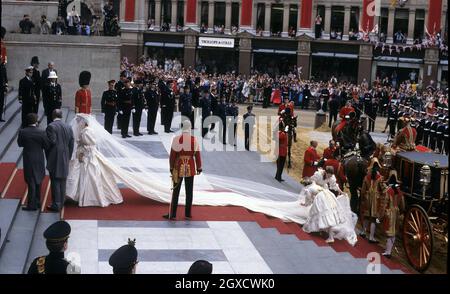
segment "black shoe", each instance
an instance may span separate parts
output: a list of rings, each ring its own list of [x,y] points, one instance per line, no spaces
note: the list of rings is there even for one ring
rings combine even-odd
[[[5,122],[5,120],[4,119],[0,119],[0,122]]]
[[[122,135],[122,139],[123,137],[124,139],[129,137],[125,136],[127,135]]]
[[[60,211],[57,207],[51,206],[47,206],[47,210],[49,211],[56,212],[60,212]]]
[[[25,206],[21,208],[23,209],[21,210],[26,211],[35,211],[39,209],[37,208],[33,208]]]
[[[133,137],[127,134],[126,137],[128,138],[130,138]]]
[[[171,131],[165,131],[165,133],[171,133]]]
[[[366,239],[366,233],[364,232],[360,232],[359,235],[361,237],[364,239]]]
[[[158,132],[153,131],[152,134],[157,135],[158,135]]]
[[[192,216],[185,216],[186,221],[187,220],[191,220],[192,218]]]
[[[143,136],[143,134],[142,133],[138,133],[138,136]]]
[[[176,217],[169,217],[169,214],[165,214],[167,215],[163,215],[163,218],[170,220],[176,220]]]
[[[382,256],[389,259],[393,256],[390,254],[382,253]]]
[[[374,244],[380,243],[379,242],[378,240],[370,240],[369,238],[369,243]]]
[[[141,136],[137,133],[134,133],[133,136]]]

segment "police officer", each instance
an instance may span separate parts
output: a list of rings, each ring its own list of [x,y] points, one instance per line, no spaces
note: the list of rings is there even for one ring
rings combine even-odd
[[[43,93],[43,103],[45,111],[47,118],[47,126],[54,120],[52,116],[55,109],[60,109],[62,105],[62,95],[61,86],[57,82],[57,75],[53,70],[48,77],[49,83],[44,86]]]
[[[208,90],[204,89],[202,92],[202,96],[200,100],[199,105],[201,107],[202,113],[202,137],[205,137],[208,132],[209,128],[209,125],[205,127],[205,121],[211,114],[211,103],[210,96]]]
[[[388,110],[388,117],[386,123],[385,129],[384,129],[383,133],[385,132],[388,126],[389,126],[389,138],[391,138],[395,137],[396,133],[396,128],[398,116],[397,108],[396,108],[395,104],[391,104],[391,105]]]
[[[158,134],[155,130],[155,126],[157,114],[159,106],[159,101],[160,99],[158,91],[155,83],[151,83],[150,89],[145,92],[145,96],[147,108],[148,108],[147,127],[148,134],[151,135]]]
[[[66,221],[57,221],[48,227],[44,232],[44,237],[46,240],[46,245],[49,251],[48,255],[35,258],[31,264],[27,274],[80,274],[81,270],[79,266],[66,260],[64,257],[64,253],[67,249],[69,236],[71,232],[71,227]]]
[[[144,94],[143,81],[141,80],[136,80],[135,83],[135,87],[133,87],[133,91],[132,98],[133,99],[134,111],[132,109],[133,131],[133,135],[136,136],[143,136],[143,134],[139,132],[140,125],[141,123],[142,113],[146,106],[146,102]]]
[[[104,122],[104,126],[105,130],[112,134],[113,125],[117,109],[117,104],[118,98],[117,93],[115,89],[115,80],[111,80],[107,82],[108,84],[108,90],[104,91],[102,95],[101,106],[101,112],[105,115]]]
[[[118,97],[118,108],[120,116],[120,126],[122,138],[128,138],[132,137],[128,134],[128,130],[130,121],[130,117],[132,112],[134,108],[133,101],[133,89],[130,80],[127,79],[123,81],[125,87],[119,92]]]
[[[433,121],[430,127],[430,133],[429,144],[429,148],[433,151],[435,151],[436,147],[437,139],[437,129],[439,125],[438,116],[440,115],[436,114],[433,117]]]
[[[233,127],[233,133],[229,132],[229,136],[228,137],[229,143],[235,146],[236,146],[236,141],[237,121],[239,113],[239,109],[234,98],[233,100],[232,98],[231,103],[230,102],[227,106],[226,112],[227,116],[227,120],[229,121],[229,125],[228,126],[229,128]]]
[[[136,243],[135,239],[133,240],[128,239],[128,244],[124,245],[119,248],[111,255],[109,259],[109,263],[113,269],[113,274],[136,274],[136,267],[138,263],[137,259],[138,255],[137,249],[135,247],[135,243]]]

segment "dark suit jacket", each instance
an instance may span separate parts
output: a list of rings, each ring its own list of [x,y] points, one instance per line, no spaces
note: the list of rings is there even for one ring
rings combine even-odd
[[[45,175],[45,161],[44,152],[49,146],[49,142],[46,135],[45,131],[41,130],[36,127],[27,127],[20,130],[18,136],[18,143],[19,147],[23,147],[23,155],[24,177],[27,182],[32,181],[39,184],[43,179]]]
[[[28,79],[29,78],[25,77],[20,80],[19,85],[19,101],[22,101],[22,107],[26,112],[31,111],[31,110],[35,104],[35,94],[34,90],[33,81]]]
[[[50,143],[50,147],[47,152],[47,168],[51,176],[57,178],[67,178],[68,174],[69,164],[73,151],[74,147],[74,137],[73,132],[71,127],[60,120],[57,120],[48,125],[46,130],[49,143]]]

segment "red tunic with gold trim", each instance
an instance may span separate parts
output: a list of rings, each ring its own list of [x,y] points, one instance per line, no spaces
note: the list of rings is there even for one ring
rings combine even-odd
[[[382,206],[384,199],[384,194],[385,188],[383,178],[380,173],[376,173],[375,179],[373,179],[370,170],[369,174],[364,178],[362,187],[360,195],[361,195],[361,206],[360,211],[362,216],[367,217],[378,218],[382,213]]]
[[[290,114],[293,118],[294,114],[294,104],[290,102],[289,101],[288,105],[284,104],[281,104],[279,107],[278,111],[278,115],[281,115],[281,112],[287,108],[290,108],[291,113]]]
[[[310,146],[305,152],[304,155],[304,165],[302,175],[302,177],[311,177],[317,170],[317,165],[314,165],[314,163],[319,161],[320,157],[317,152],[316,149]]]
[[[343,190],[343,187],[347,180],[342,164],[337,160],[333,158],[329,159],[327,159],[324,164],[324,168],[326,168],[328,166],[332,166],[334,169],[335,176],[338,184],[341,190]]]
[[[323,157],[323,158],[327,159],[331,159],[334,158],[334,153],[336,149],[336,147],[328,147],[324,150]]]
[[[183,134],[177,136],[173,139],[169,158],[170,164],[170,170],[174,170],[177,174],[178,177],[192,177],[196,175],[197,171],[202,169],[202,165],[199,146],[197,142],[195,137],[188,134]]]
[[[348,123],[347,119],[345,119],[345,116],[351,114],[349,113],[355,112],[355,109],[353,107],[349,106],[346,106],[342,108],[339,113],[339,116],[341,119],[340,123],[338,125],[335,130],[336,132],[337,133],[343,130],[347,123]]]
[[[400,189],[396,189],[389,187],[386,192],[386,196],[383,207],[383,227],[387,236],[390,237],[395,237],[399,224],[399,219],[400,214],[404,211],[405,207],[405,200],[403,194]]]
[[[396,136],[394,142],[394,147],[398,147],[403,150],[408,151],[415,151],[416,145],[415,147],[416,136],[417,138],[417,133],[416,129],[411,127],[412,126],[407,126],[403,128],[402,128]]]
[[[91,112],[92,102],[91,93],[90,89],[86,89],[82,88],[76,92],[75,101],[75,112],[77,113],[81,113],[90,114]]]
[[[3,40],[1,40],[0,43],[0,47],[1,57],[0,62],[3,63],[7,63],[7,57],[6,48],[5,44]]]

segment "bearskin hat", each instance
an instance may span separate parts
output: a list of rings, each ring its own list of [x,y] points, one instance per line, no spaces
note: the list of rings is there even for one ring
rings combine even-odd
[[[79,83],[80,87],[91,84],[90,83],[91,77],[91,73],[88,71],[82,71],[79,76]]]
[[[31,63],[29,64],[33,65],[36,64],[40,64],[39,61],[39,60],[38,56],[33,56],[31,60]]]
[[[1,39],[3,39],[4,38],[6,34],[6,30],[5,27],[1,26],[0,35]]]

